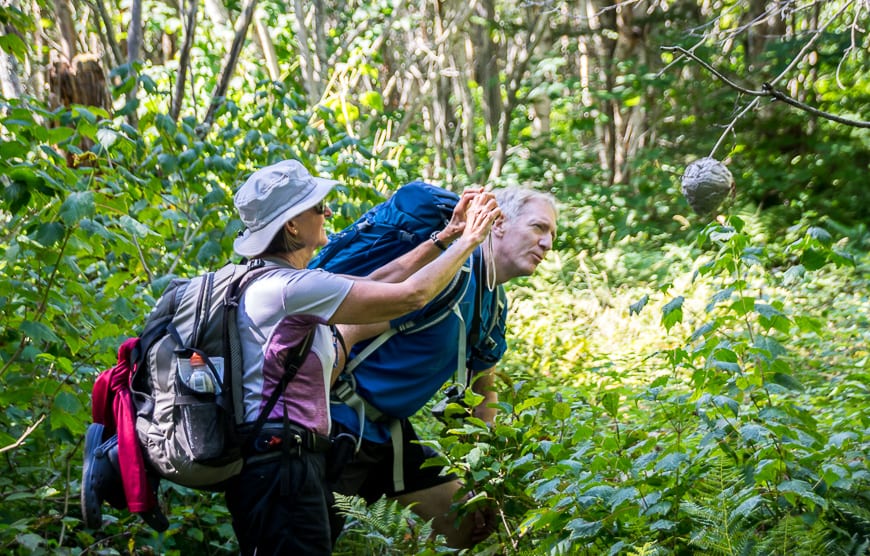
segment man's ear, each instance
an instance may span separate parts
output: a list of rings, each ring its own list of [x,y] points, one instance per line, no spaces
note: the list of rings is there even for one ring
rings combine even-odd
[[[287,221],[284,225],[284,229],[289,233],[294,236],[297,234],[295,223],[291,220]]]
[[[504,216],[499,216],[492,225],[491,229],[491,233],[497,237],[501,238],[504,234],[506,229]]]

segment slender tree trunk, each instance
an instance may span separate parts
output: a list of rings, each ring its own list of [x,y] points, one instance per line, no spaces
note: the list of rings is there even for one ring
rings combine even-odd
[[[22,95],[22,89],[20,81],[18,77],[18,70],[17,63],[13,55],[4,52],[0,52],[0,85],[2,85],[2,93],[4,97],[9,99],[18,98]]]
[[[468,176],[472,176],[476,173],[475,150],[475,111],[473,98],[468,84],[473,80],[473,64],[470,58],[473,54],[473,48],[470,39],[466,38],[463,42],[465,48],[457,48],[458,59],[454,59],[453,64],[457,69],[462,69],[459,77],[454,80],[456,96],[461,99],[462,111],[460,123],[463,159],[465,172]]]
[[[225,60],[207,112],[202,124],[198,130],[200,137],[207,135],[213,123],[216,111],[223,102],[232,76],[234,72],[251,23],[253,19],[253,15],[258,0],[248,0],[243,9],[236,24],[234,40]]]
[[[542,39],[545,32],[548,19],[548,14],[541,10],[529,9],[527,13],[530,24],[528,31],[515,38],[511,48],[509,48],[507,62],[505,69],[506,78],[505,82],[506,98],[499,120],[498,132],[489,175],[490,181],[500,176],[507,156],[510,126],[513,113],[519,102],[518,95],[531,56]]]
[[[257,41],[260,48],[263,54],[266,67],[270,78],[273,82],[281,80],[281,75],[276,52],[269,28],[263,21],[261,11],[257,9],[254,18]]]
[[[134,79],[134,85],[127,94],[127,102],[130,103],[136,101],[138,97],[138,80],[136,67],[138,63],[141,49],[143,32],[142,23],[142,11],[141,0],[132,0],[130,11],[130,22],[128,30],[127,49],[127,59],[130,69],[130,79]],[[138,127],[138,116],[136,110],[130,110],[128,117],[128,122],[134,127]]]
[[[499,77],[498,58],[498,46],[494,43],[489,29],[496,24],[495,17],[495,8],[493,0],[480,0],[476,5],[476,14],[483,22],[479,24],[472,24],[471,33],[475,46],[474,65],[476,80],[482,89],[481,106],[485,127],[485,136],[487,144],[492,144],[496,136],[502,111],[502,103],[501,82]]]
[[[73,20],[73,10],[68,0],[54,0],[55,15],[57,27],[60,33],[59,42],[61,48],[60,53],[68,64],[74,57],[78,54],[77,37]]]
[[[97,9],[102,27],[105,33],[105,37],[108,49],[112,56],[112,68],[123,63],[124,58],[114,32],[114,26],[105,4],[104,0],[95,0],[94,3]]]
[[[306,3],[302,0],[294,0],[295,31],[299,47],[300,67],[308,99],[309,105],[314,106],[320,102],[324,91],[320,73],[320,68],[316,53],[312,53],[308,31],[305,23],[306,9]]]
[[[189,6],[187,15],[185,21],[184,38],[179,57],[179,63],[174,92],[170,112],[170,116],[173,122],[177,121],[180,114],[184,93],[190,58],[190,53],[194,40],[197,17],[198,0],[189,0]]]

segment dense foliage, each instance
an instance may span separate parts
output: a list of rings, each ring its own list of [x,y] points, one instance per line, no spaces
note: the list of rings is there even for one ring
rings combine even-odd
[[[262,5],[272,27],[289,30],[273,37],[276,55],[287,64],[279,78],[268,77],[258,54],[246,53],[209,129],[202,122],[232,30],[209,18],[198,27],[189,69],[191,84],[178,119],[170,116],[177,65],[160,55],[161,36],[181,36],[182,13],[167,4],[150,5],[142,60],[108,66],[114,109],[53,103],[40,89],[0,98],[0,219],[5,229],[0,244],[0,452],[0,547],[10,553],[232,553],[236,547],[223,499],[165,484],[161,494],[173,526],[159,536],[126,511],[107,510],[103,531],[84,530],[78,515],[82,435],[90,419],[90,390],[97,372],[112,365],[119,341],[136,332],[154,299],[172,276],[188,276],[227,260],[240,225],[232,212],[232,191],[253,168],[290,156],[342,182],[331,202],[338,211],[330,226],[339,229],[400,184],[421,176],[457,188],[468,183],[522,183],[554,192],[562,205],[556,249],[536,275],[511,286],[510,350],[500,370],[500,411],[493,428],[458,413],[447,426],[421,413],[418,424],[476,493],[468,506],[496,504],[500,527],[475,554],[866,554],[870,548],[870,446],[868,412],[870,373],[870,240],[866,194],[870,135],[866,127],[843,125],[776,101],[748,107],[754,96],[738,92],[691,60],[658,48],[678,44],[751,89],[785,72],[784,90],[823,111],[861,122],[869,97],[865,2],[827,2],[657,2],[568,4],[479,2],[493,11],[469,16],[465,3],[443,3],[419,30],[414,15],[388,3],[317,3],[328,15],[327,65],[318,81],[309,58],[321,36],[296,41],[304,30],[281,2]],[[428,526],[386,501],[366,510],[354,498],[341,501],[353,519],[337,554],[444,553]],[[679,177],[686,162],[712,153],[729,164],[738,188],[717,219],[694,216],[679,194]],[[0,54],[37,67],[47,51],[31,13],[2,5],[0,21],[19,32],[3,34]],[[492,47],[495,86],[462,72],[461,52]],[[774,5],[786,30],[771,24],[759,41],[756,7]],[[120,28],[124,7],[110,6]]]

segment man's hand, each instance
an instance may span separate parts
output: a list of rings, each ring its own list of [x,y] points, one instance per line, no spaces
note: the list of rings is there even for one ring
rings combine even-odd
[[[466,222],[462,234],[462,238],[470,241],[476,244],[480,244],[487,236],[493,224],[502,214],[494,195],[488,191],[481,191],[471,198],[465,211],[465,216]]]
[[[475,196],[485,190],[479,187],[465,189],[460,196],[459,200],[454,208],[450,221],[445,228],[438,233],[438,239],[444,243],[449,244],[460,236],[465,228],[466,220],[466,214],[469,203]]]
[[[474,511],[472,515],[473,523],[473,528],[471,534],[471,542],[476,545],[484,540],[494,532],[497,528],[497,515],[494,506],[489,503],[484,506]]]

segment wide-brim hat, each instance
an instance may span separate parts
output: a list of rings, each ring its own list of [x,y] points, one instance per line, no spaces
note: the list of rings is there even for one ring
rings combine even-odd
[[[312,176],[302,164],[295,160],[285,160],[255,171],[234,195],[234,202],[240,217],[246,228],[241,236],[234,241],[234,251],[244,257],[254,257],[264,252],[282,226],[288,221],[319,203],[339,181]]]

